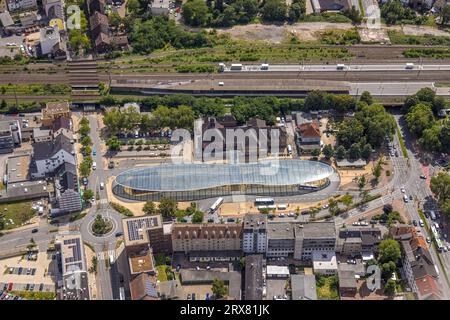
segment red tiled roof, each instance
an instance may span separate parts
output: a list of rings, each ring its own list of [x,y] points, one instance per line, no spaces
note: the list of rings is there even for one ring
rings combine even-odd
[[[313,123],[305,123],[300,125],[299,128],[301,135],[302,138],[320,138],[321,135],[320,132],[318,125],[316,122],[311,122]]]
[[[435,279],[431,276],[427,275],[421,278],[417,279],[416,280],[416,284],[418,288],[420,296],[424,298],[431,299],[438,299],[441,297],[441,293],[437,285],[437,283]]]

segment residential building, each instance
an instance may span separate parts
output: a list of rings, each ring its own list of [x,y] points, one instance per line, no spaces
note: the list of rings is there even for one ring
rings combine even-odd
[[[297,137],[296,142],[299,149],[303,153],[309,153],[316,149],[321,149],[322,144],[321,139],[321,135],[318,122],[314,121],[315,122],[306,122],[301,124],[297,126],[297,131],[296,135]]]
[[[12,120],[2,119],[0,122],[0,153],[7,153],[12,152],[14,148],[21,145],[22,139],[20,122],[17,120]]]
[[[309,275],[303,274],[292,274],[291,277],[291,300],[317,300],[316,278],[314,274]]]
[[[328,275],[333,275],[337,273],[338,269],[337,261],[335,252],[333,251],[322,252],[318,251],[314,251],[312,255],[312,261],[313,269],[315,274]]]
[[[150,247],[153,253],[163,253],[170,254],[172,251],[172,246],[171,223],[163,223],[161,215],[146,215],[146,216],[126,218],[122,220],[123,225],[125,245],[127,249],[127,252],[140,252],[141,250]]]
[[[311,2],[314,13],[319,14],[322,12],[335,12],[344,11],[352,8],[352,1],[350,0],[311,0]]]
[[[62,117],[58,117],[54,122],[52,126],[51,132],[53,133],[53,137],[55,137],[61,134],[65,135],[68,139],[74,142],[74,137],[72,129],[72,122],[70,118]]]
[[[270,222],[267,227],[267,246],[266,257],[287,257],[294,253],[295,243],[294,224],[287,222]]]
[[[35,143],[44,142],[48,142],[53,140],[53,135],[51,134],[51,130],[47,129],[37,128],[33,128],[33,140]]]
[[[137,275],[144,273],[151,274],[155,274],[154,264],[153,262],[152,251],[147,248],[145,248],[140,251],[130,252],[128,255],[128,260],[129,264],[130,272],[132,276]]]
[[[182,269],[180,272],[180,276],[182,285],[211,285],[215,279],[223,280],[228,287],[228,299],[241,300],[241,273],[236,271],[230,270],[228,272],[208,270],[194,270]]]
[[[336,237],[335,222],[310,222],[308,223],[295,225],[295,242],[294,259],[306,261],[310,261],[314,252],[323,253],[335,252],[336,242]]]
[[[0,10],[0,21],[1,25],[5,28],[14,25],[14,21],[13,21],[9,12],[8,11],[2,12],[1,7]]]
[[[37,9],[37,1],[35,0],[6,0],[9,12],[20,11],[24,11],[32,9]]]
[[[243,252],[246,254],[261,253],[265,253],[267,249],[267,215],[262,214],[260,215],[249,214],[244,217],[243,224]]]
[[[169,14],[169,10],[170,0],[153,0],[150,7],[152,15],[154,16],[161,15],[167,15]]]
[[[192,251],[242,251],[242,224],[182,224],[175,223],[172,228],[172,244],[174,252],[183,252],[187,254]]]
[[[93,12],[89,18],[90,24],[91,36],[94,41],[95,49],[98,53],[105,53],[108,49],[111,43],[111,40],[109,34],[109,26],[108,17],[104,14],[98,11]]]
[[[251,254],[246,256],[245,261],[245,279],[244,300],[262,300],[264,291],[263,276],[263,254]]]
[[[206,117],[195,122],[194,139],[195,154],[197,159],[206,160],[212,157],[219,159],[234,159],[232,155],[242,157],[246,160],[267,157],[268,154],[287,154],[287,135],[285,127],[268,126],[264,120],[253,118],[247,121],[245,125],[239,125],[234,116],[227,116],[223,117]]]
[[[336,159],[336,166],[341,169],[356,169],[363,168],[367,165],[367,161],[363,159],[353,160],[355,161],[350,161],[346,159],[342,159],[340,160]]]
[[[290,274],[289,269],[287,266],[282,266],[268,265],[266,268],[267,279],[268,278],[289,278]]]
[[[357,284],[355,272],[350,270],[339,270],[338,272],[339,286],[339,292],[341,296],[348,297],[353,297],[356,295],[357,291]]]
[[[55,237],[55,247],[58,252],[57,258],[60,260],[62,272],[63,282],[62,289],[60,293],[60,298],[64,300],[90,300],[90,295],[88,283],[88,277],[85,254],[81,234],[77,233],[70,233],[66,234],[60,234]]]
[[[390,228],[389,233],[395,239],[400,242],[402,254],[402,265],[403,273],[409,286],[412,290],[417,295],[420,300],[438,300],[442,299],[442,293],[439,288],[437,280],[438,276],[439,276],[437,272],[426,242],[422,236],[418,235],[414,227],[411,226],[398,224]]]
[[[8,8],[7,5],[7,1],[5,0],[0,0],[0,13],[3,13],[7,12]],[[0,15],[0,22],[1,20],[1,14]],[[3,25],[4,27],[6,26],[4,25]],[[9,13],[8,14],[9,16]]]
[[[47,142],[39,142],[32,145],[33,149],[32,160],[32,167],[31,178],[41,178],[48,174],[54,173],[56,169],[66,162],[76,166],[75,152],[73,145],[69,139],[63,135],[59,135],[54,140]]]
[[[98,12],[102,14],[105,14],[105,10],[106,2],[105,0],[87,0],[86,3],[88,10],[88,12],[89,16],[90,16],[96,12]]]
[[[341,228],[338,233],[337,243],[336,247],[336,251],[343,255],[350,256],[361,256],[364,260],[369,260],[374,257],[378,250],[378,246],[382,239],[381,231],[379,228],[357,227],[349,227],[345,228]]]
[[[54,217],[67,213],[81,211],[83,207],[83,205],[79,190],[78,179],[75,165],[68,162],[64,162],[59,168],[55,170],[55,197],[52,202],[53,204],[51,212],[51,216]]]
[[[30,174],[29,169],[31,161],[31,158],[30,154],[25,154],[21,155],[16,155],[8,157],[6,165],[7,169],[6,174],[6,181],[7,185],[10,184],[26,182],[30,180]]]
[[[311,222],[302,224],[297,222],[278,222],[270,221],[267,226],[267,248],[266,257],[287,257],[292,255],[295,260],[311,261],[313,252],[334,252],[336,244],[336,235],[334,222]]]
[[[47,102],[46,106],[42,111],[42,126],[47,127],[52,127],[54,121],[60,117],[71,118],[70,104],[66,101],[62,102]]]
[[[54,25],[55,26],[51,26],[45,27],[40,29],[40,52],[42,56],[46,56],[51,55],[52,57],[55,53],[59,55],[56,51],[64,49],[59,45],[62,41],[58,26]]]
[[[54,18],[60,19],[64,19],[64,7],[62,1],[63,0],[42,0],[42,4],[46,15],[48,19],[56,19]]]
[[[134,300],[160,300],[158,295],[157,288],[157,280],[156,276],[150,275],[145,273],[141,273],[130,281],[130,285],[131,299]]]

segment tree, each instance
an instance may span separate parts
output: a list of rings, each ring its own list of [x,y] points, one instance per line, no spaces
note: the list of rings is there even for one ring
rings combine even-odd
[[[285,1],[281,0],[266,0],[262,8],[261,9],[261,15],[264,21],[275,22],[281,22],[285,20],[286,18],[287,6]]]
[[[202,211],[198,211],[198,210],[193,214],[192,221],[194,223],[202,223],[203,221],[204,213]]]
[[[440,207],[443,213],[450,217],[450,175],[440,171],[437,175],[432,177],[430,183],[430,187],[432,191],[437,197]]]
[[[91,170],[91,166],[88,162],[84,161],[80,163],[79,167],[80,175],[83,177],[88,177],[90,174]]]
[[[314,149],[311,151],[311,155],[314,157],[319,157],[320,153],[320,149],[316,149],[318,148]]]
[[[346,210],[348,210],[348,208],[353,202],[353,197],[351,195],[347,194],[342,197],[341,198],[342,203],[346,206]]]
[[[127,9],[129,13],[138,13],[140,10],[140,4],[138,0],[128,0],[126,5],[126,9]]]
[[[359,143],[353,143],[348,151],[348,155],[351,160],[356,160],[360,158],[361,156],[361,151]]]
[[[344,158],[346,154],[346,151],[344,147],[343,146],[339,146],[335,151],[335,156],[340,160]]]
[[[396,290],[396,283],[393,279],[389,279],[386,284],[384,288],[384,293],[388,296],[393,296],[395,294]]]
[[[92,231],[96,234],[105,234],[110,231],[111,227],[111,226],[106,223],[106,221],[101,215],[97,214],[92,225]]]
[[[306,10],[306,2],[305,0],[301,0],[291,4],[289,8],[288,15],[288,20],[292,23],[296,22],[300,20],[304,17]]]
[[[360,24],[362,21],[362,17],[359,12],[354,5],[352,8],[348,10],[345,11],[344,14],[346,16],[350,19],[352,20],[353,24]]]
[[[94,192],[90,189],[86,189],[83,193],[83,199],[84,201],[88,201],[94,197]]]
[[[92,140],[90,136],[86,136],[82,138],[81,143],[84,147],[86,147],[92,145]]]
[[[361,157],[367,161],[369,160],[372,153],[372,146],[369,144],[365,144],[361,151]]]
[[[332,215],[336,215],[340,213],[340,209],[336,200],[332,199],[330,199],[329,202],[329,211]]]
[[[373,98],[370,93],[371,92],[365,91],[361,94],[360,100],[361,102],[365,102],[368,105],[372,105],[373,103]]]
[[[79,129],[78,132],[83,136],[87,136],[90,132],[90,128],[88,124],[81,124]]]
[[[395,264],[397,264],[398,260],[400,259],[401,253],[400,246],[398,242],[396,240],[392,239],[385,239],[387,240],[382,240],[379,245],[379,255],[378,259],[381,263],[385,263],[391,261]]]
[[[354,143],[358,143],[364,135],[364,128],[362,124],[358,119],[354,118],[347,118],[342,121],[339,127],[339,131],[337,134],[337,139],[340,145],[342,145],[346,148],[350,148]]]
[[[188,0],[182,7],[182,15],[184,20],[186,24],[197,27],[206,25],[209,17],[209,11],[208,7],[205,2],[206,1],[200,0]]]
[[[393,206],[390,204],[386,204],[383,206],[383,210],[384,214],[388,215],[389,213],[393,212]]]
[[[325,157],[325,158],[329,160],[334,154],[334,152],[333,147],[329,144],[328,144],[324,146],[322,151]]]
[[[439,14],[440,22],[441,25],[443,26],[447,25],[450,21],[450,5],[446,4],[447,5],[443,6]]]
[[[361,191],[365,186],[366,184],[366,180],[365,175],[362,175],[358,180],[358,186]]]
[[[393,261],[389,261],[385,263],[383,263],[380,265],[381,273],[381,277],[386,281],[392,277],[392,273],[396,271],[397,268],[395,263]]]
[[[421,103],[420,103],[411,108],[411,109],[406,116],[406,121],[408,128],[411,132],[415,134],[419,137],[421,137],[424,130],[430,128],[434,122],[434,118],[431,106]]]
[[[227,294],[227,286],[226,288],[225,283],[223,280],[215,279],[213,281],[212,288],[212,292],[215,298],[218,299],[222,298],[223,297]]]
[[[145,214],[152,215],[157,213],[157,211],[155,203],[152,201],[148,201],[144,204],[143,209],[143,211]]]
[[[116,137],[118,136],[112,136],[111,138],[107,140],[106,144],[109,150],[111,151],[120,150],[121,145],[121,141]]]
[[[163,197],[162,199],[161,197],[160,203],[158,208],[161,215],[166,219],[174,217],[176,212],[178,208],[178,206],[177,202],[173,199],[171,199]]]
[[[327,95],[325,92],[318,90],[314,90],[309,92],[305,100],[304,105],[305,109],[309,111],[310,110],[316,110],[325,109],[326,107],[326,99]]]
[[[442,128],[440,125],[436,124],[430,128],[426,129],[422,132],[422,136],[419,140],[419,142],[424,149],[430,151],[435,152],[439,152],[442,150],[441,135]]]
[[[378,183],[378,181],[381,175],[382,169],[381,161],[378,161],[373,170],[373,174],[375,178],[375,179]]]

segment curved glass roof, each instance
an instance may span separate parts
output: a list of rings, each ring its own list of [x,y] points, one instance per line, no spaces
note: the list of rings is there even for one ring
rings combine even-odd
[[[238,185],[242,184],[263,185],[267,186],[274,185],[300,185],[330,177],[334,171],[332,167],[321,162],[300,160],[268,160],[255,163],[229,164],[212,164],[204,163],[174,164],[174,163],[162,165],[131,169],[120,173],[116,178],[116,183],[125,187],[129,187],[135,190],[156,191],[183,191],[204,189],[227,185]]]

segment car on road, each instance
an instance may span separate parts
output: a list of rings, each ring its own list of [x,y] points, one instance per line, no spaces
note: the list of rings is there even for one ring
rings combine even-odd
[[[124,233],[119,231],[120,232],[116,232],[115,234],[115,237],[118,237],[123,236]]]
[[[427,243],[431,243],[431,241],[430,237],[427,237],[426,240]]]
[[[395,157],[398,157],[399,155],[398,151],[395,151]]]
[[[39,229],[35,228],[31,230],[31,233],[36,233],[39,231],[37,230]]]
[[[419,222],[420,227],[424,227],[424,223],[422,219],[420,219]]]
[[[92,152],[93,156],[96,156],[96,150],[94,148]]]
[[[416,220],[414,220],[412,221],[414,226],[417,226],[418,225]]]
[[[96,170],[96,162],[93,162],[92,165],[92,169],[95,170]]]
[[[403,196],[403,199],[406,204],[407,203],[409,202],[408,197],[405,193]]]
[[[419,176],[421,177],[419,178],[423,179],[427,179],[426,175],[423,174]]]
[[[443,246],[443,251],[445,252],[449,251],[448,250],[446,246]]]
[[[413,200],[413,196],[411,194],[409,197],[409,200]]]
[[[401,188],[401,192],[403,193],[407,193],[406,192],[405,188]]]
[[[100,189],[103,190],[104,188],[104,184],[102,181],[100,184]]]
[[[83,177],[82,181],[83,185],[87,186],[88,184],[88,179],[85,177]]]

